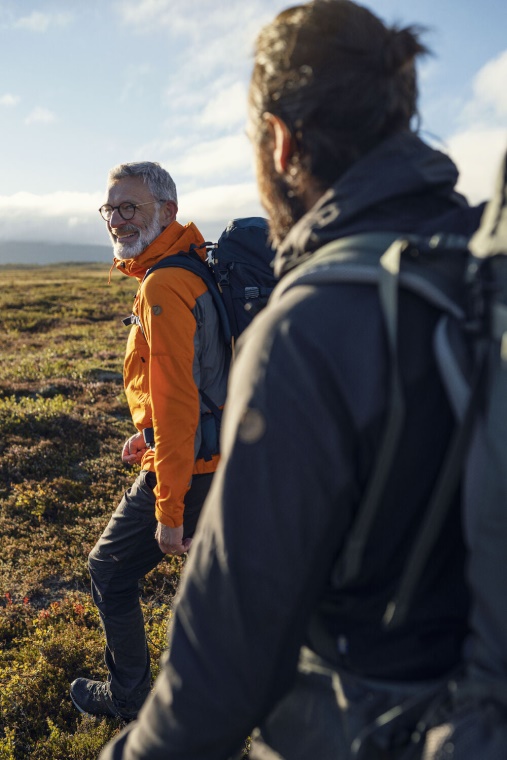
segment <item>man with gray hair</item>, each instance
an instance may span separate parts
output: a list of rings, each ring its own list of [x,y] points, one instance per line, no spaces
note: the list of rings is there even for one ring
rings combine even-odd
[[[134,304],[124,366],[125,390],[136,432],[123,444],[122,459],[125,463],[140,463],[141,471],[130,489],[124,495],[105,530],[89,556],[92,595],[99,612],[106,639],[105,661],[110,674],[106,682],[79,677],[71,684],[70,695],[79,712],[134,719],[150,690],[150,663],[139,596],[139,581],[168,554],[181,555],[188,549],[219,458],[214,416],[205,403],[224,406],[229,360],[213,300],[200,276],[178,267],[159,268],[145,279],[146,272],[164,258],[191,249],[198,250],[205,240],[192,222],[184,226],[175,220],[178,209],[176,187],[170,175],[157,162],[123,163],[109,172],[106,200],[99,210],[112,240],[115,264],[119,271],[138,280],[139,286]]]

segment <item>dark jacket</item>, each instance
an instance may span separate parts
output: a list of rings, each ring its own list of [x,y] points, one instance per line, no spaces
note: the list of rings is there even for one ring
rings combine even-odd
[[[380,623],[417,530],[453,426],[452,415],[435,367],[431,342],[436,314],[413,296],[403,296],[400,346],[407,415],[396,465],[371,534],[361,575],[348,587],[336,589],[329,578],[369,476],[386,417],[388,367],[385,338],[376,290],[362,286],[340,285],[328,287],[295,287],[273,301],[244,335],[232,374],[223,428],[221,461],[185,573],[172,628],[170,664],[164,667],[152,699],[127,741],[129,754],[121,754],[122,738],[113,757],[164,758],[162,746],[171,747],[170,759],[225,758],[270,711],[292,683],[301,646],[305,643],[353,674],[396,681],[422,681],[442,675],[457,665],[466,628],[467,602],[463,570],[464,556],[458,507],[452,509],[417,592],[409,618],[402,628],[386,634]],[[353,167],[292,230],[277,255],[276,268],[282,276],[327,241],[358,232],[383,230],[405,232],[474,231],[483,209],[471,210],[453,188],[458,174],[451,161],[408,133],[385,142]],[[334,646],[322,646],[322,630]]]

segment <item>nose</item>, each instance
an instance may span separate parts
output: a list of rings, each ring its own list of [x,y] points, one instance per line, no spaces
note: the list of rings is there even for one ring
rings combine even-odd
[[[122,217],[119,212],[119,211],[116,207],[112,212],[111,217],[108,223],[111,228],[117,228],[127,223]]]

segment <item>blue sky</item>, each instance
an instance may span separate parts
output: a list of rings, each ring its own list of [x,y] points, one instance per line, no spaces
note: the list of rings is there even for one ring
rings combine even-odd
[[[107,234],[96,210],[102,201],[108,168],[122,161],[157,160],[172,173],[179,191],[180,221],[194,220],[208,239],[214,238],[230,218],[261,213],[252,168],[251,150],[245,136],[246,94],[252,62],[253,41],[262,24],[293,3],[271,0],[0,0],[0,239],[108,244]],[[417,23],[430,27],[424,38],[435,54],[420,66],[422,135],[452,155],[461,170],[460,188],[475,202],[489,196],[496,165],[507,143],[507,5],[504,0],[410,0],[373,0],[364,4],[388,22]]]

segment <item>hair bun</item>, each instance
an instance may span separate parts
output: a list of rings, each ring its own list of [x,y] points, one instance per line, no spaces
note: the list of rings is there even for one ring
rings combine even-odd
[[[428,52],[426,47],[420,43],[418,37],[421,31],[420,29],[413,27],[401,28],[393,27],[387,30],[382,52],[382,62],[384,70],[389,74],[395,74],[401,69],[408,65],[411,65],[417,55]]]

